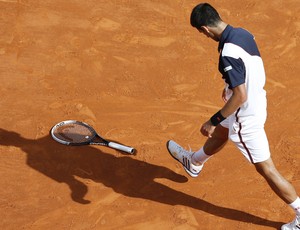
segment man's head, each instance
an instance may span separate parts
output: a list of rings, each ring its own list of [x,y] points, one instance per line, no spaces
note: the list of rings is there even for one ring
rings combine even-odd
[[[218,12],[210,4],[206,3],[202,3],[195,6],[191,14],[190,21],[191,25],[197,29],[200,33],[202,33],[216,41],[219,41],[221,34],[223,31],[226,24],[223,22]]]

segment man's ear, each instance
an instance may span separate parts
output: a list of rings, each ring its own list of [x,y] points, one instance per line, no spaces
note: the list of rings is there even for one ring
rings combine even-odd
[[[204,32],[209,33],[210,31],[209,27],[205,26],[201,26],[201,30]]]

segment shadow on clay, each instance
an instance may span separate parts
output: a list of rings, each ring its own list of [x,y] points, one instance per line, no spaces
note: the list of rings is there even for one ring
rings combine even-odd
[[[56,143],[49,135],[39,139],[34,140],[26,139],[19,134],[2,129],[0,129],[0,144],[4,146],[14,146],[22,149],[27,155],[27,164],[32,168],[58,182],[67,184],[71,191],[71,197],[74,202],[85,204],[92,202],[84,198],[88,191],[88,187],[83,183],[76,179],[76,177],[92,180],[111,188],[116,192],[125,196],[145,199],[169,205],[182,205],[223,218],[265,226],[278,228],[284,223],[272,221],[241,211],[216,205],[199,198],[175,190],[165,185],[155,182],[155,178],[165,178],[180,183],[188,182],[185,176],[180,175],[165,167],[152,164],[135,159],[134,156],[125,156],[116,157],[102,151],[98,148],[87,146],[76,147],[66,146]]]

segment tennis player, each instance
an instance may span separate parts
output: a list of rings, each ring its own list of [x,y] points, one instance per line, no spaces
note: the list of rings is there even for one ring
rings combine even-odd
[[[182,164],[186,172],[193,177],[197,177],[201,171],[206,161],[213,155],[220,151],[227,142],[229,138],[245,157],[249,161],[255,166],[258,173],[263,176],[273,191],[295,211],[296,217],[293,222],[286,224],[281,227],[282,230],[300,230],[300,200],[294,188],[277,170],[273,163],[271,156],[267,137],[264,128],[267,114],[266,105],[267,107],[266,93],[264,89],[265,81],[265,72],[262,59],[253,35],[247,31],[241,28],[235,28],[223,21],[216,10],[209,3],[201,3],[192,10],[190,21],[192,26],[196,28],[201,34],[203,34],[219,43],[218,50],[220,54],[219,59],[219,70],[225,83],[225,87],[222,95],[225,105],[206,122],[201,126],[201,133],[208,138],[203,147],[198,151],[193,153],[186,150],[172,140],[167,142],[167,148],[171,155]]]

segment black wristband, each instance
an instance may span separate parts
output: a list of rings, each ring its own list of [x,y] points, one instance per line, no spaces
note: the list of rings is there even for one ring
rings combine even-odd
[[[220,123],[225,119],[227,119],[221,114],[221,110],[219,111],[210,118],[210,120],[213,126],[216,126]]]

